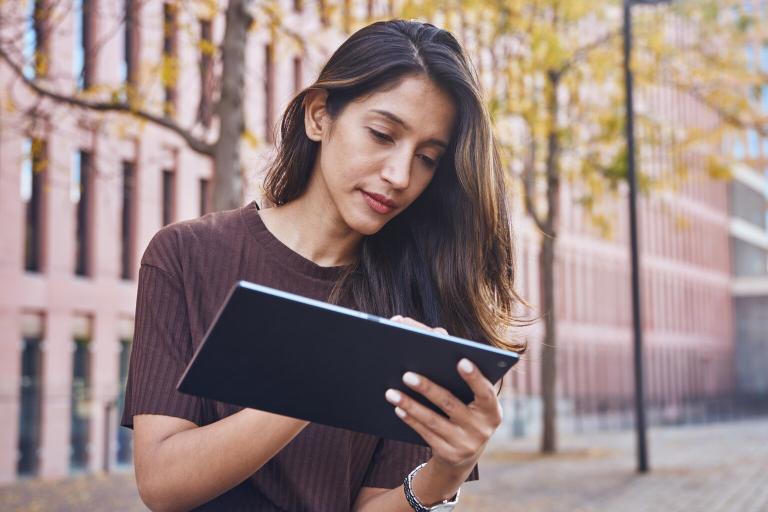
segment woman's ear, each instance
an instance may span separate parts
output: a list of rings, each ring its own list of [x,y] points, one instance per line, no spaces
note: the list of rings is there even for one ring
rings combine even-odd
[[[306,135],[310,139],[317,142],[321,141],[323,133],[323,129],[327,121],[328,114],[326,110],[326,101],[328,94],[327,90],[313,89],[308,91],[304,99],[305,109],[305,114],[304,118]]]

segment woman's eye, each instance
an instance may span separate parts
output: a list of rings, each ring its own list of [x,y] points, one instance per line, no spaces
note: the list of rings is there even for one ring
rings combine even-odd
[[[434,160],[426,156],[422,155],[421,158],[422,160],[428,167],[433,168],[437,166],[437,162]]]
[[[392,142],[392,138],[386,134],[383,133],[373,129],[369,128],[369,130],[373,137],[379,141],[384,142]]]

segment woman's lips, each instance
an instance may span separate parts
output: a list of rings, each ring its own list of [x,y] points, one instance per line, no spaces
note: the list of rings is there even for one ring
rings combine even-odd
[[[396,207],[395,203],[385,197],[378,194],[370,193],[365,191],[361,191],[368,205],[376,212],[380,214],[388,214]]]

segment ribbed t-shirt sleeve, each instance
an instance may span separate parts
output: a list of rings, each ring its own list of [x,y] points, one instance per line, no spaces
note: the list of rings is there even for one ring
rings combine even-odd
[[[422,463],[428,461],[431,456],[430,448],[413,444],[381,438],[378,443],[363,482],[363,486],[392,489],[400,486],[403,482],[405,476]],[[479,478],[478,468],[476,465],[466,481],[473,481]]]
[[[134,338],[126,388],[126,396],[122,419],[122,426],[133,428],[133,415],[154,414],[171,416],[186,419],[199,425],[203,424],[202,399],[176,391],[176,385],[193,353],[193,349],[182,284],[169,272],[154,265],[143,262],[139,272]]]

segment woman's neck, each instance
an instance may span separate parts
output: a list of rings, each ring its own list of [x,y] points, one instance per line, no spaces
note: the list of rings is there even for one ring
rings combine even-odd
[[[335,206],[308,192],[282,206],[262,209],[260,213],[262,220],[269,231],[279,240],[293,251],[323,267],[329,267],[350,264],[356,259],[357,249],[362,238],[360,234],[350,229],[336,211]]]

